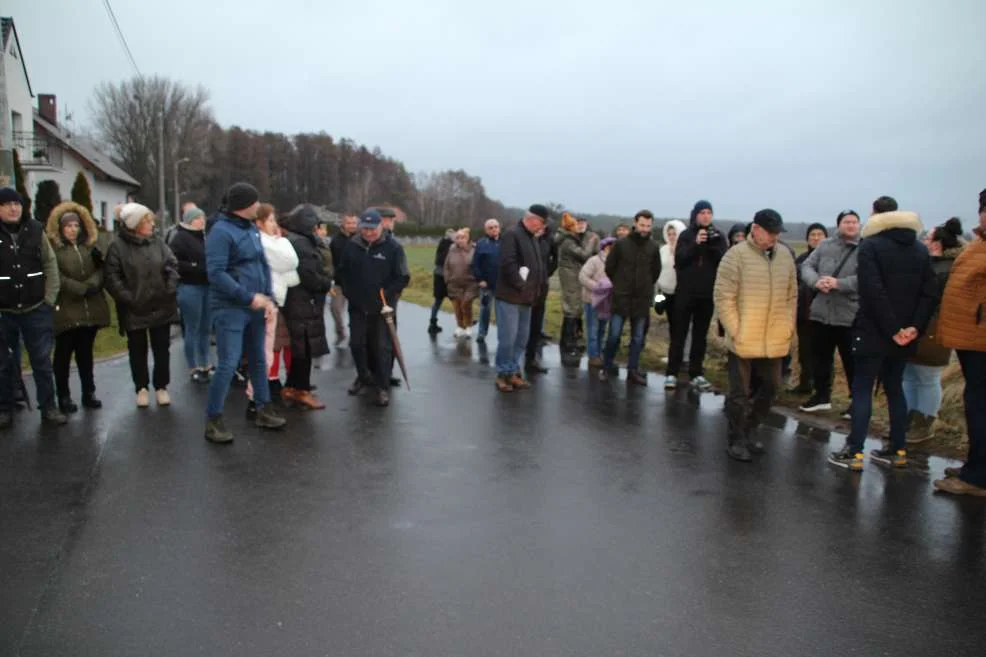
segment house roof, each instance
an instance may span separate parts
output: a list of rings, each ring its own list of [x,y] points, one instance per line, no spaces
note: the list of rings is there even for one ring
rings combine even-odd
[[[111,180],[135,188],[139,188],[141,184],[129,174],[113,162],[109,156],[102,152],[96,144],[89,138],[78,136],[72,136],[66,131],[46,121],[35,108],[34,115],[34,123],[75,153],[79,157],[84,160]]]
[[[0,27],[2,27],[2,46],[5,52],[12,34],[17,47],[17,58],[21,63],[28,89],[32,98],[34,97],[22,49],[21,49],[13,18],[9,17],[0,17]]]

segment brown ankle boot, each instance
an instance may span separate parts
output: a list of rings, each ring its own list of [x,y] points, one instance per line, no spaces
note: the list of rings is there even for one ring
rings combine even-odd
[[[509,381],[507,377],[501,376],[497,376],[495,379],[495,385],[498,391],[505,393],[514,391],[514,388]]]
[[[514,373],[509,379],[509,383],[515,389],[527,389],[531,387],[531,384],[527,381],[518,373]]]
[[[326,408],[325,404],[315,397],[311,391],[301,391],[299,390],[295,399],[296,403],[305,408],[313,410],[321,410]]]

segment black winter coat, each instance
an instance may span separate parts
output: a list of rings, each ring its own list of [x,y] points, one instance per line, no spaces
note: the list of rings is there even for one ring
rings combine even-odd
[[[915,340],[906,347],[900,347],[892,339],[902,329],[913,327],[924,333],[938,305],[939,295],[937,280],[927,248],[917,240],[917,232],[921,230],[921,224],[916,214],[908,212],[891,212],[874,215],[867,221],[858,251],[858,283],[860,300],[853,333],[853,352],[865,355],[892,355],[905,358],[916,350],[919,340]]]
[[[304,205],[282,220],[282,227],[288,231],[287,238],[297,253],[299,262],[297,270],[301,284],[289,288],[282,311],[289,333],[292,352],[314,359],[329,353],[324,317],[325,298],[332,286],[332,279],[326,275],[314,230],[319,218],[311,206]]]
[[[675,267],[677,275],[676,295],[711,300],[719,264],[728,247],[727,237],[713,225],[708,226],[709,239],[701,245],[696,243],[699,226],[697,221],[692,221],[690,225],[678,238],[675,250]]]
[[[104,267],[104,287],[118,303],[119,324],[122,331],[133,331],[156,327],[177,322],[179,317],[176,292],[178,280],[177,262],[169,247],[157,236],[139,237],[124,228],[109,246]]]
[[[653,303],[654,286],[661,272],[661,263],[659,247],[654,240],[635,232],[627,237],[616,242],[605,261],[606,274],[613,284],[613,295],[612,312],[624,318],[637,319],[647,318]]]
[[[814,249],[809,248],[807,251],[796,257],[795,261],[798,284],[797,323],[804,326],[810,324],[810,308],[817,291],[802,282],[801,269],[802,265],[812,253]]]
[[[371,245],[360,236],[356,236],[347,245],[337,270],[343,290],[351,309],[370,314],[379,314],[383,304],[380,298],[381,289],[389,307],[395,307],[397,300],[410,281],[410,276],[406,256],[402,246],[392,236],[386,236]]]
[[[334,267],[338,267],[338,263],[342,261],[343,254],[347,243],[355,236],[353,235],[346,235],[340,231],[340,232],[333,236],[329,243],[329,250],[331,254],[332,262]],[[335,282],[338,286],[338,281]]]
[[[497,278],[496,298],[511,304],[530,306],[535,304],[547,292],[548,278],[548,268],[547,255],[551,240],[536,237],[525,228],[522,221],[518,221],[516,225],[504,232],[501,238],[500,255]],[[525,281],[519,272],[523,266],[529,270]]]
[[[194,285],[205,286],[209,284],[206,265],[205,242],[205,235],[204,230],[195,231],[179,225],[176,230],[169,245],[177,261],[177,267],[179,275],[179,282],[186,285]]]

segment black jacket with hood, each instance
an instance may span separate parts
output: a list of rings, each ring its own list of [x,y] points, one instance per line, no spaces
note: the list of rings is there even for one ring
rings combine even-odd
[[[697,222],[696,214],[693,210],[688,228],[679,236],[675,250],[675,266],[677,277],[676,295],[684,295],[691,298],[712,299],[714,286],[719,264],[729,246],[726,235],[717,229],[713,223],[708,226],[709,236],[708,240],[700,245],[696,242],[699,226]]]
[[[299,262],[297,271],[301,284],[288,288],[283,311],[289,334],[292,353],[306,354],[311,358],[317,358],[329,353],[324,318],[325,299],[332,286],[332,279],[326,275],[314,231],[319,219],[313,207],[306,204],[298,208],[282,220],[281,225],[288,232],[286,236],[297,253]]]
[[[207,286],[209,282],[206,264],[205,241],[205,230],[193,230],[180,223],[176,229],[169,244],[176,259],[181,283],[187,285]]]

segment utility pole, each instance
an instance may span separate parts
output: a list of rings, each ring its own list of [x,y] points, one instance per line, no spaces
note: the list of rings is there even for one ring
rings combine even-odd
[[[158,128],[158,169],[159,179],[158,183],[159,187],[159,201],[158,205],[162,223],[163,224],[167,212],[165,192],[164,148],[164,108],[162,104],[160,111],[160,118]]]
[[[179,168],[181,164],[189,162],[190,158],[185,157],[178,160],[174,163],[174,199],[175,209],[174,222],[176,226],[181,220],[181,207],[180,196],[179,173]]]

